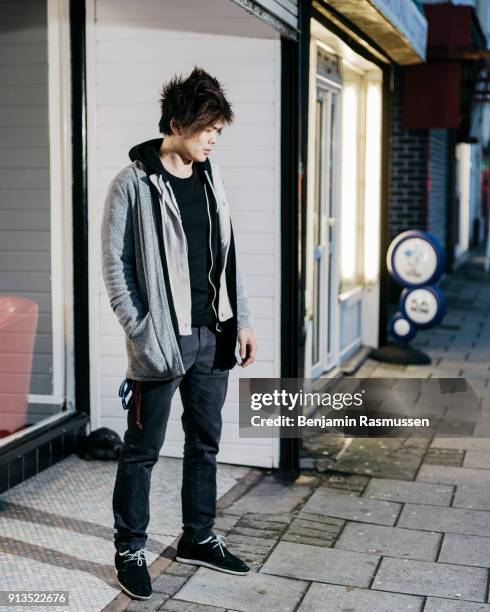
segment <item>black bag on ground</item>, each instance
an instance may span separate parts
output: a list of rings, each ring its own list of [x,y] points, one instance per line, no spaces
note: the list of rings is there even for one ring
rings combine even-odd
[[[87,436],[81,439],[78,448],[77,453],[80,458],[87,460],[118,460],[123,443],[120,437],[117,433],[106,427],[102,427],[93,431]]]

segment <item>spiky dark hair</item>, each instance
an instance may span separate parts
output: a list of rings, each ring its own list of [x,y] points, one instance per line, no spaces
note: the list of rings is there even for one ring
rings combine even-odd
[[[218,120],[228,124],[233,121],[233,112],[229,103],[218,80],[210,75],[204,70],[196,66],[188,77],[175,76],[163,86],[160,98],[161,116],[159,127],[160,133],[169,136],[172,132],[170,123],[173,118],[178,126],[189,134],[194,134],[212,125]]]

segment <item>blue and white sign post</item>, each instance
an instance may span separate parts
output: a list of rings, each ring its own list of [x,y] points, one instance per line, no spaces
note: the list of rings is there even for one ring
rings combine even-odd
[[[389,323],[389,329],[391,334],[398,342],[407,343],[414,337],[419,329],[428,329],[439,324],[444,316],[446,307],[444,296],[436,284],[444,272],[445,256],[444,249],[436,238],[431,233],[415,230],[403,232],[392,241],[387,254],[387,265],[390,276],[400,285],[404,287],[400,297],[399,311],[393,315]]]

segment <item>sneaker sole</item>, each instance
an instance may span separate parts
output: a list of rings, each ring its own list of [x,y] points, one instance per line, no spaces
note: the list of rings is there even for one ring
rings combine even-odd
[[[114,572],[118,583],[122,590],[133,599],[142,600],[147,600],[151,598],[153,593],[148,596],[143,596],[137,595],[133,593],[122,584],[119,580],[117,570],[114,571]]]
[[[226,569],[216,565],[203,561],[191,559],[188,559],[177,556],[175,560],[181,563],[188,564],[196,566],[201,566],[216,570],[224,573],[242,576],[250,574],[250,569],[244,572],[235,571]]]

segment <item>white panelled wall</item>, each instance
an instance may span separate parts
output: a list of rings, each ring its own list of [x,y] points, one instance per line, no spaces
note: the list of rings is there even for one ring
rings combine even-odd
[[[123,435],[126,427],[126,415],[117,396],[118,387],[125,374],[126,362],[123,332],[110,308],[101,274],[99,236],[102,209],[108,184],[117,172],[129,163],[128,151],[132,145],[158,136],[159,98],[162,83],[176,73],[188,74],[196,63],[221,81],[232,102],[236,117],[234,125],[225,128],[215,149],[214,160],[220,164],[229,199],[239,258],[251,305],[259,347],[257,363],[243,370],[237,366],[231,371],[228,396],[223,412],[223,431],[219,461],[267,467],[278,465],[278,440],[240,440],[238,436],[238,377],[279,377],[280,269],[279,220],[280,189],[279,185],[280,141],[280,40],[273,30],[228,0],[211,0],[204,3],[197,0],[143,0],[137,3],[127,0],[93,0],[88,5],[87,38],[87,73],[89,161],[89,208],[90,240],[92,428],[106,426]],[[180,419],[182,407],[178,391],[175,396],[162,455],[181,456],[183,441]]]

